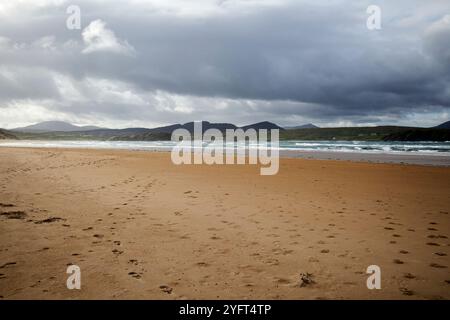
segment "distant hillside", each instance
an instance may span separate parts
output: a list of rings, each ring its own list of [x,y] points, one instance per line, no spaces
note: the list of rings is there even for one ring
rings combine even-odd
[[[167,141],[171,140],[171,133],[163,132],[146,132],[144,133],[127,135],[123,136],[116,136],[109,139],[109,140],[116,141]]]
[[[66,122],[60,121],[44,121],[46,122],[41,122],[33,125],[12,129],[12,131],[29,132],[58,132],[56,131],[64,132],[83,131],[99,129],[101,128],[94,126],[77,126]]]
[[[0,139],[17,139],[17,137],[15,135],[8,131],[3,129],[0,129]]]
[[[149,129],[145,128],[106,129],[66,131],[46,131],[48,132],[18,131],[14,133],[21,139],[62,140],[103,140],[126,141],[143,141],[166,140],[170,140],[173,130],[182,128],[187,130],[192,134],[194,130],[194,122],[190,122],[183,124],[177,124]],[[238,127],[230,123],[211,123],[207,121],[202,121],[202,128],[203,132],[211,128],[216,128],[223,132],[227,129],[236,129]],[[270,122],[261,122],[242,127],[245,131],[249,128],[260,129],[276,129],[285,130],[275,124]]]
[[[450,141],[450,129],[436,129],[417,128],[405,131],[392,133],[384,137],[383,140],[388,141],[441,141],[439,142],[446,141]]]
[[[450,129],[450,121],[446,121],[448,122],[445,122],[433,128],[438,129]]]
[[[286,130],[304,129],[310,129],[319,128],[319,127],[311,123],[307,123],[309,124],[306,124],[298,126],[293,126],[285,127]]]
[[[203,132],[209,129],[210,129],[214,128],[224,132],[227,129],[234,129],[238,128],[233,124],[229,123],[211,123],[207,121],[202,121],[202,130]],[[195,132],[194,131],[194,122],[189,122],[179,126],[178,128],[182,128],[187,130],[191,133]],[[160,131],[160,128],[156,128],[152,130],[159,131]]]
[[[286,130],[280,134],[280,139],[285,140],[352,140],[371,141],[381,140],[388,135],[394,133],[405,131],[405,130],[414,129],[409,127],[387,126],[379,126],[375,127],[349,127],[327,128],[297,129]]]
[[[264,129],[271,130],[273,129],[284,130],[283,128],[271,122],[265,121],[264,122],[254,123],[256,124],[247,125],[242,127],[243,130],[248,130],[246,129],[252,128],[256,130]]]
[[[312,140],[379,141],[383,140],[388,141],[450,141],[449,134],[450,130],[446,129],[406,127],[393,126],[359,127],[317,128],[305,128],[284,130],[275,124],[267,121],[248,125],[240,127],[245,130],[250,128],[259,129],[280,129],[280,140]],[[166,141],[171,139],[171,134],[173,130],[181,128],[188,130],[192,135],[194,128],[194,122],[189,122],[184,124],[177,124],[149,129],[145,128],[101,129],[78,131],[31,132],[22,132],[16,131],[12,134],[20,139],[61,140],[103,140],[126,141],[152,141],[159,140]],[[236,129],[238,127],[230,123],[211,123],[203,120],[202,125],[203,131],[212,128],[216,128],[223,132],[227,129]]]

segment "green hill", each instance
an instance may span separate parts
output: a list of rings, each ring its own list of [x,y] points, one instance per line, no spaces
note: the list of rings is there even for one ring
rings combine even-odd
[[[17,137],[13,134],[6,130],[2,129],[0,129],[0,139],[17,139]]]
[[[280,140],[319,140],[372,141],[450,141],[450,129],[424,128],[392,126],[378,126],[376,127],[350,127],[328,128],[304,128],[298,129],[280,130]],[[13,134],[4,130],[0,137],[1,138],[15,139],[16,137],[20,139],[39,140],[98,140],[131,141],[152,141],[159,140],[166,141],[171,139],[171,133],[174,129],[183,128],[192,131],[193,127],[192,123],[188,123],[183,125],[175,125],[151,129],[141,128],[113,129],[103,129],[83,131],[59,132],[14,132]],[[214,124],[205,122],[204,129],[212,128],[216,126],[223,131],[228,128],[236,128],[236,126],[229,124]],[[249,127],[258,128],[262,127],[270,129],[279,127],[271,123],[265,122],[243,127],[244,130]]]
[[[438,141],[442,142],[443,141],[450,141],[450,129],[430,129],[415,129],[398,132],[393,133],[383,138],[383,140],[388,141]]]
[[[293,129],[280,132],[280,139],[283,140],[350,140],[371,141],[384,140],[384,138],[394,133],[398,133],[416,128],[409,127],[387,126],[380,126],[376,127],[351,127],[329,128],[319,128]]]

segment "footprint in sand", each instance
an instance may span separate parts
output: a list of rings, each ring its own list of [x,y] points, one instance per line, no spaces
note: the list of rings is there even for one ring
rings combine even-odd
[[[171,294],[173,290],[174,289],[167,285],[160,285],[159,288],[162,292],[169,294]]]
[[[447,237],[443,235],[430,235],[428,236],[427,237],[427,238],[434,239],[447,239]]]
[[[7,212],[4,212],[0,213],[0,215],[4,216],[8,219],[18,219],[22,220],[26,218],[24,217],[27,217],[27,214],[25,212],[21,211],[11,211]]]
[[[436,263],[431,263],[430,266],[436,268],[447,268],[447,266],[438,264]]]
[[[300,276],[300,282],[299,286],[302,287],[307,287],[312,285],[316,283],[313,278],[313,275],[310,273],[301,273]]]
[[[15,265],[18,263],[14,262],[7,262],[0,266],[0,270],[1,269],[5,268],[9,266]]]
[[[196,263],[197,266],[202,267],[207,267],[210,265],[208,263],[204,262],[200,262]]]
[[[277,278],[275,281],[276,283],[281,284],[289,284],[292,282],[288,279],[282,278]]]
[[[36,224],[52,223],[54,222],[61,221],[65,221],[65,219],[58,217],[49,217],[49,218],[33,222]]]
[[[124,252],[122,251],[117,249],[113,249],[112,252],[114,254],[117,256],[122,254]]]
[[[400,287],[402,288],[399,288],[400,292],[404,295],[410,296],[414,295],[414,292],[413,291],[408,289],[404,287]]]
[[[139,279],[143,276],[142,275],[136,272],[132,271],[127,274],[133,277],[134,278]]]
[[[13,204],[1,203],[0,202],[0,207],[14,207],[14,205]]]

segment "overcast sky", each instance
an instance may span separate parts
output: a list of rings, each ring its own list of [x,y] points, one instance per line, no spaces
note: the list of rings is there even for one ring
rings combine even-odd
[[[148,127],[199,120],[230,122],[240,125],[266,120],[282,125],[297,125],[309,122],[325,126],[396,124],[403,125],[432,126],[450,119],[450,0],[347,1],[341,0],[304,1],[300,0],[132,0],[124,1],[0,0],[0,127],[12,128],[46,120],[62,120],[82,125],[88,124],[112,127],[144,126]],[[371,3],[381,7],[381,30],[369,30],[365,24],[369,14],[365,11]],[[73,30],[66,28],[67,7],[77,4],[81,10],[81,28]]]

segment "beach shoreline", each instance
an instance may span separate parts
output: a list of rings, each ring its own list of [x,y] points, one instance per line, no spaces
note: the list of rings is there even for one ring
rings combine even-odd
[[[437,166],[450,167],[450,154],[443,153],[423,154],[407,152],[400,153],[366,152],[332,151],[314,150],[316,151],[304,150],[279,150],[279,156],[282,158],[296,158],[318,160],[327,160],[350,161],[358,162],[379,163],[404,164],[411,165]],[[116,148],[91,146],[93,147],[76,146],[66,147],[42,146],[38,145],[34,146],[26,145],[10,145],[18,142],[15,140],[0,140],[0,148],[22,148],[45,149],[52,149],[71,150],[75,149],[82,150],[121,150],[132,151],[155,152],[171,152],[172,147],[166,147],[142,148],[128,149],[121,147]],[[35,140],[26,140],[25,143],[33,143]],[[47,141],[52,144],[55,141]]]
[[[443,155],[435,154],[431,155],[425,154],[406,154],[378,153],[350,152],[344,152],[334,151],[330,152],[324,151],[284,151],[279,153],[281,157],[298,158],[316,160],[331,160],[342,161],[365,162],[374,163],[397,164],[433,166],[442,166],[446,167],[450,166],[450,155]]]
[[[272,176],[260,176],[258,165],[173,165],[168,152],[139,152],[126,150],[17,148],[0,147],[0,298],[5,299],[449,299],[450,171],[447,167],[290,158],[281,157],[279,174]],[[80,266],[82,274],[81,290],[68,290],[66,268],[72,264]],[[366,268],[371,265],[381,266],[382,290],[368,290]],[[313,284],[301,286],[301,274],[310,274]]]

